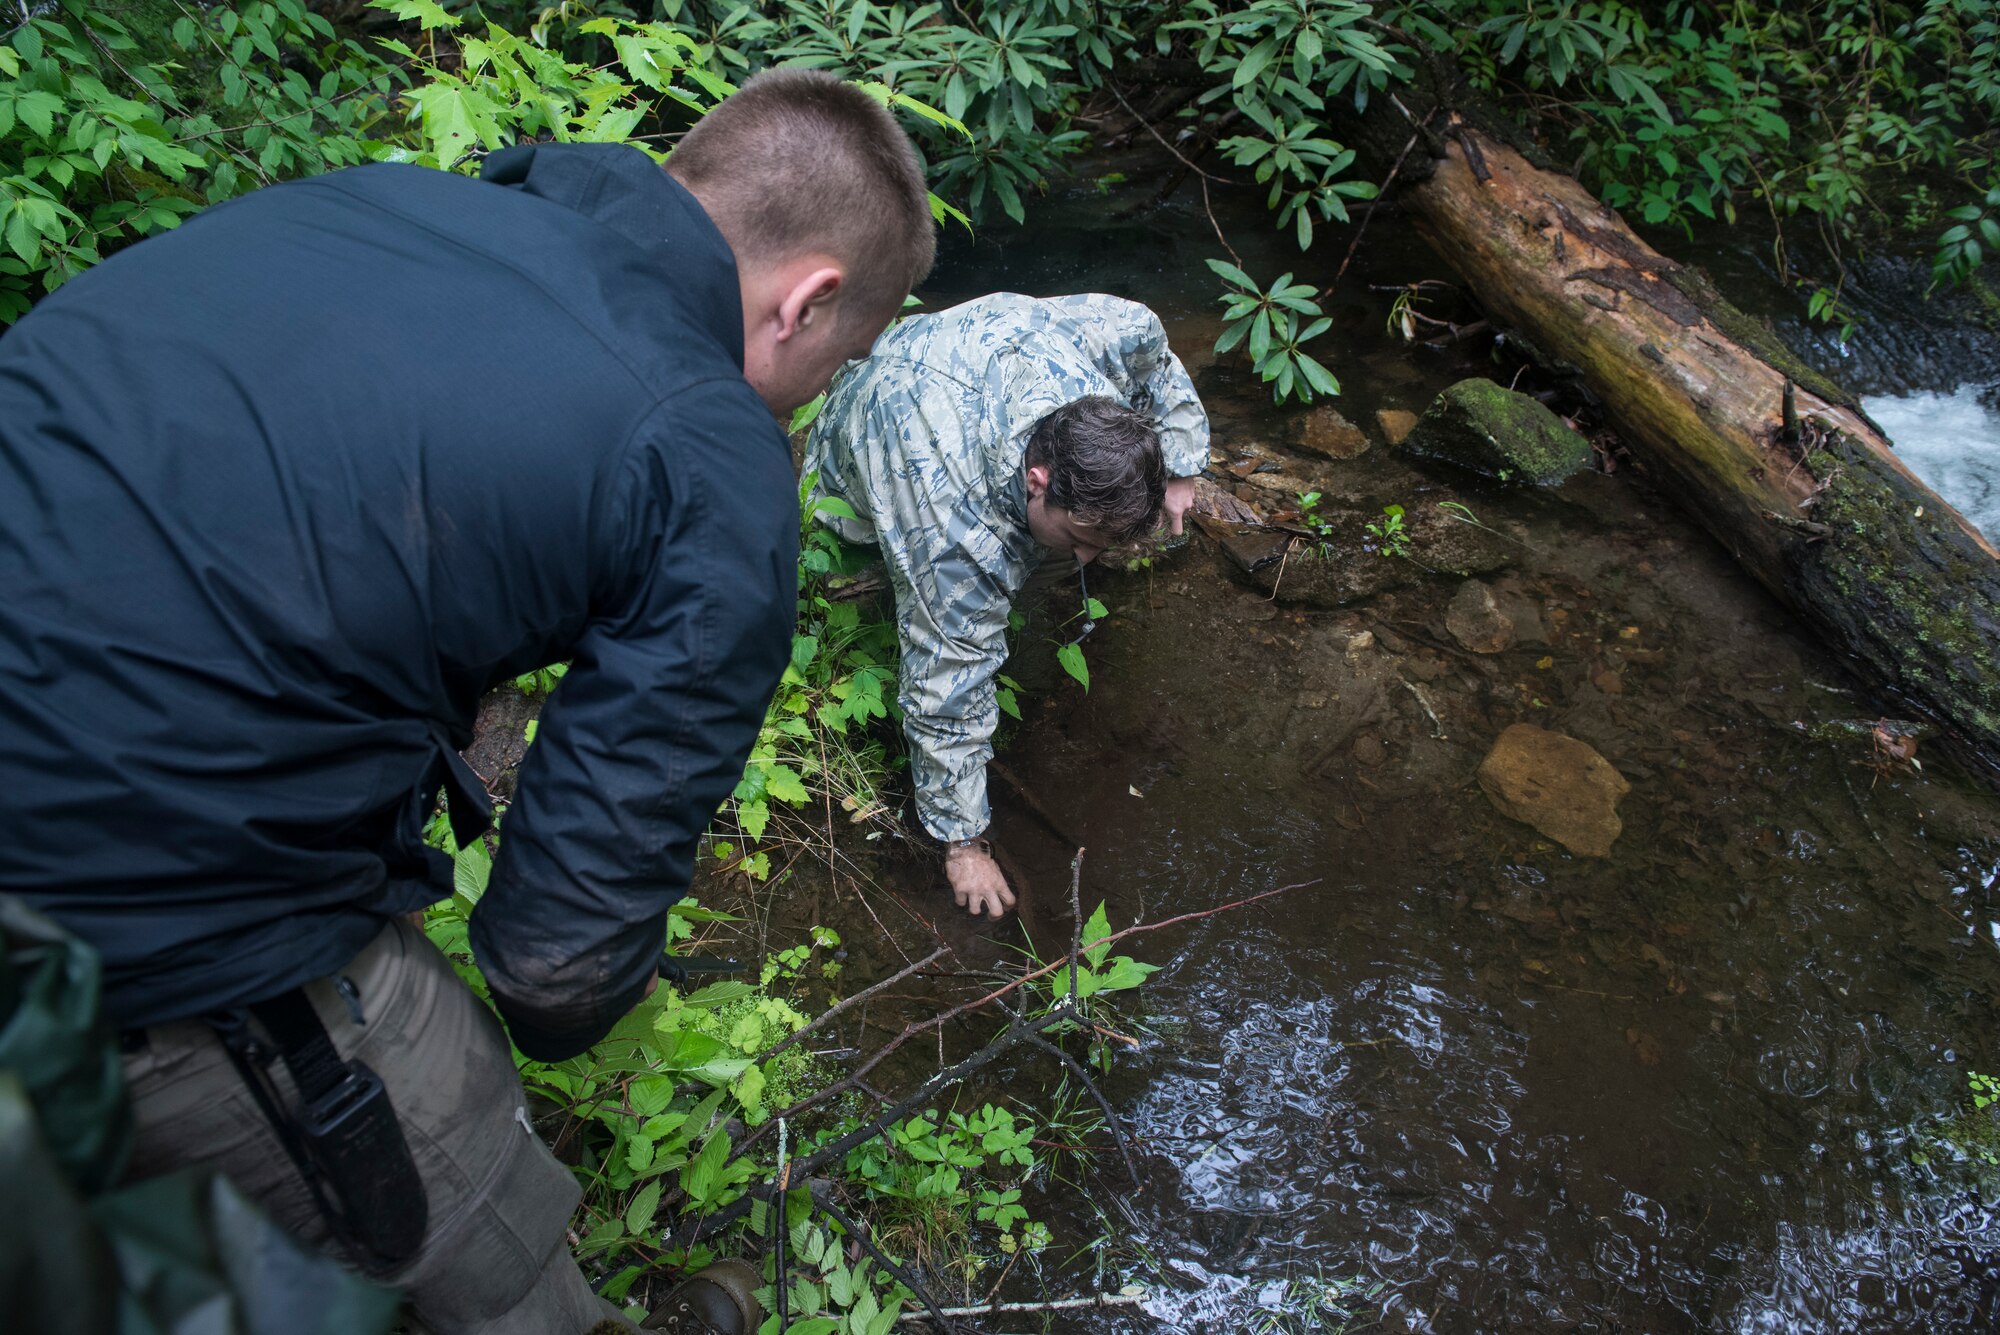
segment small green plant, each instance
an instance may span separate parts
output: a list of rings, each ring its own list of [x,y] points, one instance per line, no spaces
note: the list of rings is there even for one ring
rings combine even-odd
[[[1968,1070],[1966,1074],[1967,1097],[1937,1119],[1935,1126],[1920,1133],[1911,1157],[1915,1164],[1943,1172],[1954,1164],[1969,1166],[1988,1192],[1992,1189],[1993,1174],[1989,1170],[2000,1168],[2000,1091],[2000,1075]]]
[[[1392,303],[1386,323],[1387,331],[1406,344],[1416,339],[1418,313],[1415,306],[1421,297],[1415,287],[1407,287],[1400,290]]]
[[[1323,493],[1316,491],[1297,493],[1302,524],[1311,529],[1321,544],[1330,542],[1336,526],[1330,518],[1320,513],[1319,508]]]
[[[904,1292],[866,1256],[850,1261],[840,1238],[808,1216],[788,1218],[788,1314],[791,1323],[780,1333],[775,1312],[759,1327],[759,1335],[890,1335],[904,1311]],[[769,1205],[760,1201],[752,1209],[752,1229],[756,1236],[769,1237]],[[758,1298],[767,1310],[772,1310],[774,1277],[768,1276]]]
[[[1091,1059],[1102,1070],[1109,1071],[1112,1054],[1110,1045],[1111,1031],[1093,1022],[1092,997],[1138,988],[1158,967],[1124,955],[1112,956],[1107,939],[1112,935],[1105,906],[1101,901],[1084,925],[1079,938],[1081,959],[1075,967],[1075,1022],[1056,1025],[1048,1032],[1063,1033],[1080,1026],[1090,1033]],[[1070,1003],[1071,969],[1061,966],[1039,981],[1046,994],[1049,1010]]]
[[[1080,617],[1083,623],[1074,638],[1058,646],[1057,656],[1060,666],[1088,692],[1090,685],[1089,668],[1082,647],[1082,640],[1092,633],[1100,621],[1108,616],[1108,607],[1085,592],[1081,608],[1065,625],[1075,622]]]
[[[881,1203],[875,1212],[881,1240],[926,1266],[956,1270],[963,1282],[972,1280],[987,1249],[973,1238],[981,1228],[991,1229],[990,1246],[1004,1256],[1045,1247],[1049,1237],[1047,1227],[1029,1218],[1021,1191],[1038,1166],[1032,1143],[1038,1133],[1034,1123],[990,1102],[971,1113],[933,1111],[894,1124],[885,1135],[852,1151],[847,1157],[846,1171]]]
[[[1326,368],[1303,350],[1303,345],[1323,335],[1333,322],[1322,314],[1313,285],[1293,282],[1291,273],[1284,273],[1266,291],[1238,266],[1212,258],[1205,262],[1230,287],[1220,298],[1224,308],[1224,329],[1214,348],[1221,355],[1244,343],[1254,369],[1265,383],[1273,384],[1273,399],[1281,404],[1292,396],[1309,403],[1315,393],[1333,397],[1340,393],[1339,383]]]
[[[842,541],[818,516],[854,519],[853,507],[835,497],[813,497],[817,476],[808,473],[798,485],[801,516],[798,613],[791,658],[732,799],[735,825],[750,847],[740,850],[730,840],[710,844],[713,855],[760,881],[771,874],[770,849],[762,845],[776,812],[805,807],[813,800],[814,788],[856,822],[887,817],[888,805],[879,796],[891,768],[886,749],[872,727],[892,709],[897,649],[894,627],[886,621],[864,619],[859,603],[830,598],[827,583],[846,559]]]
[[[1405,509],[1396,503],[1384,506],[1382,519],[1365,524],[1365,530],[1372,541],[1368,547],[1382,557],[1410,557],[1412,549],[1412,540],[1404,521]]]

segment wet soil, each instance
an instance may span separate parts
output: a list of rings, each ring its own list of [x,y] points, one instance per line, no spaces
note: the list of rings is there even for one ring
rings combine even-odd
[[[1139,1050],[1121,1054],[1107,1090],[1140,1140],[1145,1186],[1134,1194],[1108,1172],[1093,1183],[1101,1215],[1064,1192],[1042,1283],[1051,1295],[1136,1280],[1153,1288],[1144,1312],[1069,1321],[1059,1328],[1108,1332],[1341,1329],[1341,1317],[1304,1315],[1310,1289],[1386,1330],[1990,1330],[2000,1316],[2000,1181],[1960,1144],[1969,1071],[2000,1068],[2000,799],[1920,751],[1922,771],[1881,757],[1867,731],[1881,708],[1632,467],[1585,474],[1552,494],[1482,488],[1417,469],[1378,441],[1376,408],[1421,410],[1433,392],[1466,373],[1511,378],[1518,363],[1495,362],[1489,344],[1405,349],[1387,338],[1387,298],[1367,285],[1447,276],[1386,216],[1336,299],[1340,409],[1378,442],[1357,460],[1303,454],[1296,413],[1276,411],[1239,365],[1211,365],[1213,287],[1198,259],[1215,248],[1199,210],[1093,226],[1102,208],[1085,197],[945,268],[931,295],[1109,290],[1150,302],[1197,373],[1224,461],[1261,452],[1325,493],[1339,515],[1325,553],[1292,545],[1281,577],[1251,573],[1209,536],[1195,535],[1144,569],[1093,571],[1090,590],[1113,610],[1088,641],[1087,695],[1056,672],[1051,629],[1075,605],[1074,574],[1045,568],[1009,672],[1023,682],[1026,720],[1005,740],[1004,763],[1047,818],[997,784],[994,831],[1024,883],[1021,915],[985,932],[955,916],[933,863],[878,852],[890,839],[843,853],[844,878],[831,886],[801,863],[776,904],[780,919],[839,921],[852,948],[848,980],[858,986],[929,945],[933,923],[966,962],[1010,960],[1025,931],[1044,942],[1066,938],[1070,839],[1086,845],[1085,907],[1100,898],[1118,927],[1299,886],[1278,898],[1144,938],[1132,953],[1162,965],[1131,1018]],[[1632,784],[1608,858],[1580,858],[1498,813],[1474,780],[1505,727],[1530,722],[1589,743]],[[1463,579],[1438,546],[1458,521],[1439,518],[1454,500],[1481,523],[1495,557],[1479,574],[1516,636],[1495,654],[1473,653],[1445,625]],[[1409,557],[1384,555],[1364,532],[1385,504],[1422,521]],[[1301,263],[1276,247],[1249,257],[1253,273]],[[1325,283],[1341,247],[1300,267]]]

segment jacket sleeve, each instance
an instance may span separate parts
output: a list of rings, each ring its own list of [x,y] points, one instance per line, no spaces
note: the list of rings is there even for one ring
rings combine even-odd
[[[893,586],[901,651],[898,697],[902,707],[919,819],[927,831],[940,840],[970,839],[986,829],[990,817],[985,771],[998,718],[994,679],[1007,654],[1006,629],[1013,594],[1004,563],[993,559],[999,541],[990,529],[974,521],[971,528],[939,546],[884,537],[882,547]]]
[[[1117,385],[1130,405],[1153,416],[1169,477],[1185,477],[1200,473],[1208,464],[1211,427],[1189,374],[1169,346],[1165,329],[1155,313],[1140,303],[1099,293],[1054,299],[1083,332],[1099,370]]]
[[[666,910],[686,892],[699,837],[739,777],[788,654],[795,605],[797,504],[785,443],[746,383],[716,381],[678,394],[641,427],[601,508],[604,520],[591,552],[604,603],[575,646],[570,672],[548,705],[521,771],[518,797],[507,815],[493,877],[470,922],[472,948],[517,1047],[535,1060],[563,1060],[594,1044],[640,999],[664,948]]]

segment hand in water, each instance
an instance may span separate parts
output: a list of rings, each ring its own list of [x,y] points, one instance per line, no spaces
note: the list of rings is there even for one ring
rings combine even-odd
[[[990,854],[976,847],[955,847],[947,854],[946,871],[956,903],[974,916],[990,916],[998,920],[1015,905],[1016,899],[997,863]]]
[[[1161,517],[1172,535],[1179,536],[1183,531],[1183,517],[1195,500],[1196,477],[1170,478],[1166,484]]]

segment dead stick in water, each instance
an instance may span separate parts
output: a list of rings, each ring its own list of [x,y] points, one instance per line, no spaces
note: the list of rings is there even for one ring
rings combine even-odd
[[[1090,1309],[1103,1309],[1139,1305],[1148,1295],[1142,1292],[1087,1296],[1037,1302],[1013,1302],[939,1309],[946,1316],[976,1316],[998,1314]],[[899,1318],[898,1324],[929,1321],[929,1317],[921,1313],[912,1313]]]

